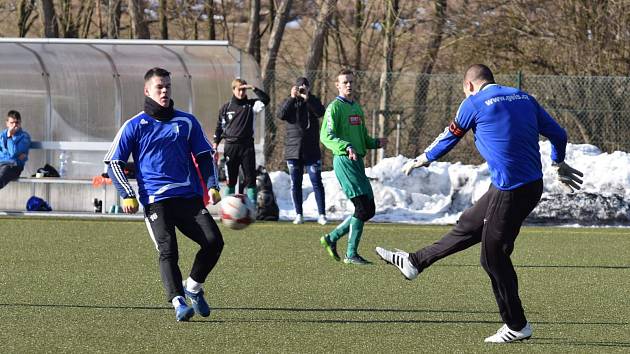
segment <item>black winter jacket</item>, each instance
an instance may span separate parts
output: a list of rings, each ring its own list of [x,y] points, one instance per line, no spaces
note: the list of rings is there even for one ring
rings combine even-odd
[[[309,94],[307,101],[305,101],[301,98],[296,98],[290,97],[283,101],[280,106],[277,114],[278,118],[287,122],[285,144],[285,159],[301,159],[307,161],[315,161],[321,159],[321,154],[319,142],[319,132],[320,128],[319,119],[325,114],[325,108],[318,97]]]
[[[221,107],[213,140],[218,145],[223,138],[228,143],[253,143],[254,128],[255,120],[253,108],[256,101],[261,101],[264,105],[268,105],[270,101],[269,97],[265,92],[255,87],[253,90],[258,97],[257,99],[252,99],[246,98],[242,99],[238,99],[234,96],[225,104]]]

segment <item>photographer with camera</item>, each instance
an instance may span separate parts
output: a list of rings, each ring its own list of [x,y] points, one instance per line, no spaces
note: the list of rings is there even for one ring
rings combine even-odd
[[[320,99],[310,93],[310,84],[307,78],[299,77],[290,92],[290,96],[281,103],[277,115],[279,119],[287,122],[285,144],[285,156],[291,179],[291,185],[292,197],[296,213],[294,224],[302,224],[304,220],[302,204],[303,200],[302,193],[302,181],[305,166],[312,184],[318,208],[318,223],[324,226],[327,222],[325,211],[325,194],[321,176],[321,153],[319,143],[319,119],[324,115],[325,109]]]

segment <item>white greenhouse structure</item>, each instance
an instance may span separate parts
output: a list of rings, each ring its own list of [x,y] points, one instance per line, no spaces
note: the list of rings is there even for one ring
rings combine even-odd
[[[62,155],[67,179],[89,179],[103,172],[103,147],[112,141],[121,124],[143,109],[143,75],[151,67],[161,67],[171,72],[173,98],[176,108],[193,113],[200,121],[208,137],[212,137],[216,125],[219,109],[232,95],[230,84],[235,77],[240,77],[260,88],[262,84],[259,67],[251,56],[223,41],[104,40],[0,38],[0,109],[4,116],[10,109],[21,112],[23,129],[31,135],[33,141],[42,142],[44,148],[32,149],[22,177],[29,177],[47,163],[59,169]],[[0,210],[23,210],[28,197],[33,194],[50,199],[54,210],[90,211],[93,192],[91,186],[40,184],[34,187],[28,183],[12,182],[0,191]],[[257,120],[255,141],[260,162],[264,133],[264,117],[262,111]],[[54,198],[72,193],[78,201],[61,205],[63,198]]]

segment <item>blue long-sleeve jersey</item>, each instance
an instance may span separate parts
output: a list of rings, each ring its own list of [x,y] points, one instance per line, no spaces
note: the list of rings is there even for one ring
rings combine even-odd
[[[452,149],[469,129],[473,130],[476,146],[483,158],[487,161],[493,185],[500,190],[511,190],[528,183],[542,178],[542,170],[539,146],[539,134],[547,137],[552,145],[551,159],[558,163],[564,161],[567,138],[566,132],[538,103],[532,96],[515,88],[489,84],[475,94],[468,97],[461,103],[455,119],[425,151],[428,161],[435,161]]]
[[[199,156],[205,154],[210,154],[214,152],[198,121],[193,115],[176,110],[173,118],[167,121],[160,121],[143,112],[125,122],[117,134],[104,160],[109,165],[108,172],[112,181],[123,198],[136,197],[133,190],[122,170],[129,157],[133,156],[136,167],[136,177],[138,184],[139,202],[145,205],[169,198],[203,196],[203,191],[191,155]],[[209,188],[217,185],[218,181],[212,159],[203,159],[203,162],[213,166],[200,166],[202,173]]]
[[[0,163],[15,165],[23,167],[28,159],[28,154],[31,143],[31,136],[21,128],[12,138],[7,137],[8,129],[4,129],[0,134]],[[25,158],[20,160],[19,156],[25,153]]]

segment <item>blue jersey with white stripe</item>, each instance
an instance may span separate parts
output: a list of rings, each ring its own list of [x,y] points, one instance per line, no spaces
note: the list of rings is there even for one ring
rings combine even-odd
[[[175,116],[166,122],[155,119],[143,112],[125,122],[117,134],[110,150],[104,160],[105,164],[116,161],[126,163],[131,155],[135,161],[139,200],[143,205],[174,197],[184,197],[203,196],[203,191],[192,158],[204,152],[212,152],[212,148],[196,118],[191,114],[175,110]],[[111,176],[123,198],[135,196],[128,183],[119,183],[126,180],[119,168],[115,168]]]
[[[487,161],[493,185],[500,190],[511,190],[523,185],[542,178],[542,170],[539,146],[539,134],[548,138],[552,145],[551,159],[556,162],[564,161],[567,138],[566,132],[558,124],[538,103],[532,96],[515,88],[489,84],[475,94],[468,97],[460,104],[455,121],[424,151],[430,162],[436,160],[452,149],[469,129],[473,130],[476,146],[483,158]]]

